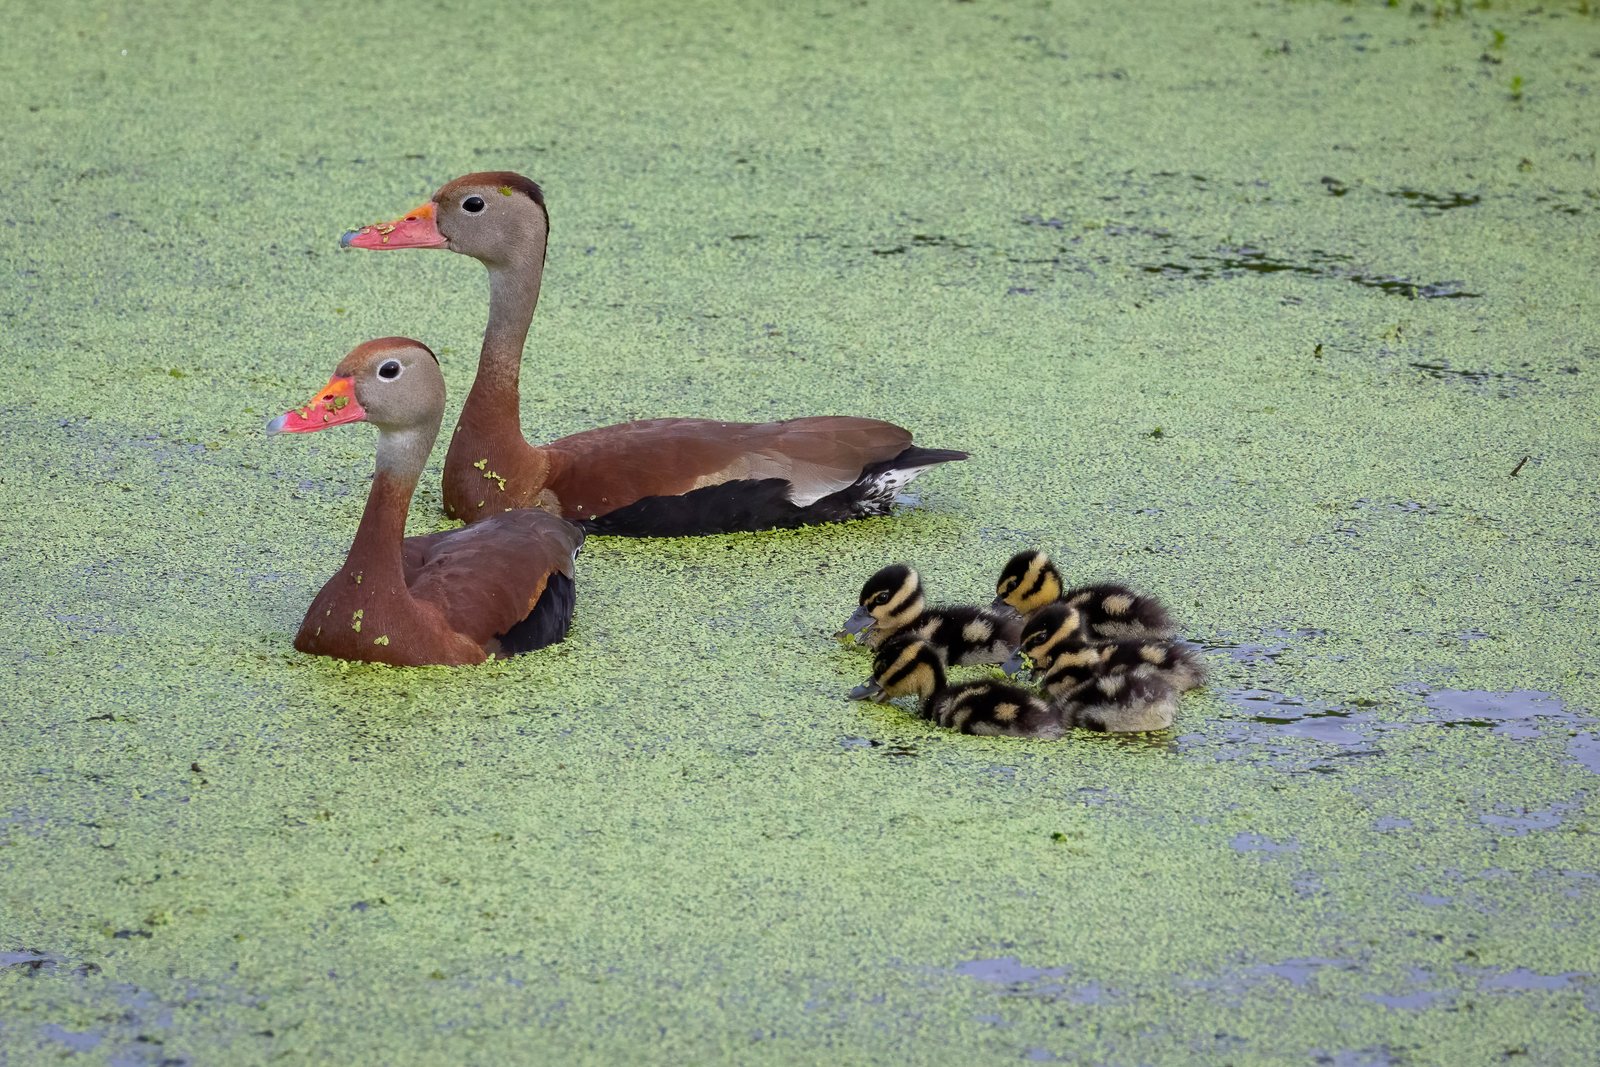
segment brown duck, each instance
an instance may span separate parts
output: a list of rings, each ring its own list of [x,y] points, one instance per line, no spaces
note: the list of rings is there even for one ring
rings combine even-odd
[[[387,337],[358,345],[338,365],[330,381],[310,402],[269,422],[269,432],[304,433],[362,420],[378,426],[376,470],[364,512],[344,566],[324,585],[305,616],[294,642],[300,652],[405,666],[469,664],[529,651],[560,641],[568,632],[574,604],[573,561],[585,535],[575,525],[539,509],[497,513],[472,526],[407,538],[403,535],[409,503],[441,424],[446,391],[436,358],[424,344],[407,338]]]
[[[637,536],[677,536],[786,527],[886,514],[903,486],[931,465],[966,458],[966,452],[913,446],[910,431],[884,421],[846,416],[821,416],[755,424],[691,418],[668,418],[631,422],[580,432],[537,447],[527,444],[520,427],[519,375],[524,345],[539,295],[550,221],[539,185],[514,172],[468,174],[445,185],[426,203],[399,219],[345,233],[341,245],[365,249],[441,248],[471,256],[488,268],[491,305],[476,376],[446,456],[443,491],[446,513],[471,523],[510,508],[540,507],[580,522],[591,532]]]

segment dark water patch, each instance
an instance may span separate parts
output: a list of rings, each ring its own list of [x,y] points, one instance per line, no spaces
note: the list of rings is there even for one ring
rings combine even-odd
[[[1380,723],[1374,713],[1352,711],[1316,703],[1308,703],[1297,698],[1265,689],[1243,689],[1224,692],[1223,700],[1248,714],[1248,722],[1272,728],[1271,736],[1292,737],[1349,747],[1364,746],[1373,740],[1375,731],[1392,728],[1394,724]]]
[[[911,240],[912,246],[919,247],[950,248],[956,250],[965,250],[974,247],[972,244],[959,241],[953,238],[940,234],[913,234]]]
[[[1280,842],[1253,832],[1240,832],[1230,839],[1230,847],[1239,852],[1291,853],[1300,851],[1301,845],[1292,838]]]
[[[1247,995],[1263,986],[1286,982],[1297,989],[1313,988],[1319,973],[1329,968],[1341,971],[1356,970],[1359,965],[1357,961],[1330,957],[1294,957],[1276,962],[1246,964],[1211,977],[1185,980],[1183,984],[1208,992],[1238,995]]]
[[[1485,691],[1481,690],[1431,689],[1414,684],[1399,686],[1403,692],[1418,693],[1431,714],[1420,721],[1453,728],[1484,729],[1497,735],[1517,740],[1533,740],[1543,737],[1554,727],[1564,727],[1569,736],[1566,746],[1567,756],[1590,773],[1600,774],[1600,732],[1579,728],[1595,726],[1596,719],[1585,711],[1573,710],[1554,693],[1536,690]],[[1466,631],[1462,639],[1477,639],[1478,631]],[[1536,820],[1528,828],[1540,828],[1537,816],[1522,816]],[[1390,727],[1407,727],[1408,723],[1396,723]]]
[[[1565,813],[1579,806],[1578,801],[1568,803],[1553,803],[1548,808],[1531,810],[1523,809],[1518,815],[1481,814],[1480,820],[1484,826],[1496,827],[1510,832],[1511,836],[1523,836],[1535,830],[1551,830],[1560,828],[1563,824]]]
[[[1284,979],[1297,988],[1306,988],[1321,970],[1328,967],[1342,970],[1351,969],[1355,966],[1351,961],[1333,958],[1305,957],[1288,959],[1279,963],[1254,965],[1246,970],[1248,974]]]
[[[1581,733],[1574,736],[1567,745],[1567,755],[1591,773],[1600,775],[1600,735],[1593,733]]]
[[[1347,279],[1359,285],[1410,299],[1466,299],[1482,297],[1484,293],[1465,290],[1462,282],[1454,280],[1423,284],[1398,276],[1349,274]]]
[[[908,758],[917,756],[918,752],[915,746],[885,742],[875,739],[852,736],[846,736],[839,739],[840,746],[847,750],[867,750],[881,756],[892,758]]]
[[[1535,690],[1514,690],[1499,692],[1475,690],[1436,689],[1423,692],[1423,704],[1436,714],[1429,721],[1442,725],[1487,728],[1498,734],[1519,739],[1532,739],[1542,736],[1541,719],[1549,719],[1573,725],[1590,725],[1594,719],[1569,710],[1555,693]]]
[[[1406,201],[1407,205],[1431,213],[1437,213],[1475,205],[1481,202],[1481,195],[1456,192],[1444,194],[1434,194],[1412,189],[1402,189],[1389,191],[1384,195]]]
[[[50,819],[46,816],[24,807],[17,807],[0,814],[0,844],[4,843],[7,837],[14,833],[35,837],[44,835],[50,829]],[[4,958],[1,954],[0,961]]]
[[[1503,371],[1454,368],[1444,361],[1412,361],[1407,364],[1427,378],[1444,381],[1458,381],[1481,387],[1507,383],[1534,384],[1536,379]]]
[[[57,1024],[44,1024],[38,1029],[39,1036],[47,1041],[64,1046],[74,1053],[93,1051],[104,1039],[104,1035],[91,1030],[81,1031],[71,1031]]]
[[[1464,972],[1480,974],[1478,988],[1483,991],[1500,992],[1554,992],[1587,985],[1586,979],[1592,978],[1592,971],[1574,971],[1551,975],[1544,975],[1526,968],[1519,967],[1507,972],[1485,972],[1461,968]]]
[[[1373,821],[1373,830],[1377,832],[1390,832],[1396,830],[1413,828],[1414,823],[1410,819],[1394,816],[1382,816]]]
[[[1329,1051],[1314,1048],[1310,1053],[1311,1062],[1319,1067],[1395,1067],[1408,1061],[1400,1054],[1386,1046],[1372,1046],[1364,1049]]]
[[[1186,262],[1169,261],[1158,264],[1140,264],[1141,271],[1169,278],[1188,278],[1199,281],[1228,280],[1248,274],[1290,273],[1304,276],[1342,280],[1409,299],[1455,299],[1481,297],[1483,293],[1468,291],[1460,281],[1421,282],[1395,275],[1362,273],[1349,268],[1350,256],[1313,250],[1301,261],[1283,259],[1256,248],[1242,246],[1210,254],[1195,254]]]
[[[1002,987],[1002,995],[1089,1005],[1101,1003],[1115,994],[1095,982],[1072,985],[1062,981],[1071,974],[1071,967],[1032,967],[1022,963],[1017,956],[973,959],[956,965],[952,970],[955,974]]]
[[[1551,189],[1547,193],[1534,195],[1532,199],[1535,203],[1547,205],[1551,211],[1568,216],[1575,216],[1600,209],[1600,189],[1590,189],[1578,191]]]
[[[1070,968],[1062,967],[1037,968],[1023,964],[1017,956],[1007,956],[994,958],[979,958],[959,963],[952,970],[956,974],[977,979],[984,982],[1018,988],[1031,985],[1043,979],[1054,979],[1066,976]]]
[[[1067,60],[1071,58],[1069,53],[1035,34],[1023,34],[1013,38],[1016,42],[1026,44],[1031,46],[1030,50],[1035,57],[1061,60]]]
[[[1357,498],[1351,502],[1351,507],[1361,510],[1406,514],[1421,514],[1430,516],[1440,513],[1441,505],[1411,500],[1377,501],[1366,498]]]
[[[0,972],[32,976],[55,971],[66,965],[68,961],[63,957],[50,953],[32,949],[21,949],[17,950],[0,950]],[[98,965],[90,963],[80,964],[75,973],[82,975],[97,973],[100,969]]]
[[[1238,717],[1212,718],[1205,732],[1186,733],[1175,740],[1179,753],[1202,752],[1216,762],[1251,760],[1287,774],[1335,774],[1347,767],[1350,761],[1378,755],[1377,742],[1386,731],[1406,728],[1407,723],[1384,721],[1373,711],[1363,710],[1374,702],[1350,699],[1343,707],[1258,687],[1217,691],[1223,702],[1240,713]]]
[[[1538,869],[1532,872],[1534,878],[1543,883],[1560,885],[1562,895],[1571,899],[1585,899],[1593,895],[1596,890],[1600,888],[1600,872],[1565,869]]]
[[[914,233],[908,238],[897,243],[878,246],[868,245],[865,249],[875,256],[886,256],[903,255],[915,250],[938,249],[961,251],[973,249],[974,245],[943,234]]]
[[[124,635],[129,632],[128,628],[103,616],[81,613],[58,613],[51,616],[53,620],[63,626],[68,633],[92,636],[111,636]]]
[[[1314,628],[1297,628],[1279,627],[1260,631],[1263,639],[1276,639],[1251,642],[1234,640],[1238,635],[1233,631],[1218,631],[1211,639],[1194,644],[1200,651],[1225,651],[1233,662],[1248,665],[1257,666],[1276,663],[1281,655],[1287,651],[1296,640],[1325,637],[1327,631]]]

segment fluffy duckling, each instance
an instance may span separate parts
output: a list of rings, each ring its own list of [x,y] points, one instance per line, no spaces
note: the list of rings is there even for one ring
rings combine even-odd
[[[880,647],[875,658],[872,679],[850,691],[851,699],[872,699],[883,704],[908,693],[919,697],[919,714],[945,728],[968,734],[1043,739],[1057,739],[1065,732],[1061,713],[1024,689],[989,679],[948,686],[941,654],[929,641],[916,637],[901,637]]]
[[[882,568],[867,580],[858,596],[859,606],[846,621],[840,635],[854,635],[874,649],[881,647],[891,638],[903,634],[920,637],[935,649],[946,665],[996,664],[1008,661],[1017,643],[1021,625],[1020,620],[986,608],[963,606],[927,607],[919,574],[906,564],[895,564]]]
[[[1082,682],[1072,671],[1060,671],[1060,661],[1044,677],[1044,687],[1052,697],[1052,706],[1067,726],[1102,732],[1129,733],[1165,730],[1171,727],[1175,717],[1178,697],[1174,688],[1160,677],[1122,669],[1097,674]]]
[[[1019,640],[1018,657],[1027,656],[1040,672],[1069,671],[1082,683],[1097,675],[1118,671],[1128,671],[1136,675],[1158,677],[1180,691],[1194,688],[1204,683],[1207,673],[1206,667],[1189,649],[1168,640],[1158,639],[1094,642],[1084,639],[1081,610],[1064,603],[1057,603],[1041,609],[1024,624]]]
[[[1027,618],[1050,604],[1062,602],[1081,610],[1087,636],[1103,640],[1171,636],[1176,628],[1165,608],[1157,599],[1117,583],[1103,583],[1066,589],[1058,569],[1043,551],[1032,549],[1018,552],[1007,563],[998,578],[993,609],[1008,608]]]

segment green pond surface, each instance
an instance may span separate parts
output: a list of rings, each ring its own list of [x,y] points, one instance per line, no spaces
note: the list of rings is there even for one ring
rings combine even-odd
[[[1569,1064],[1600,1061],[1600,690],[1595,663],[1600,547],[1600,18],[1588,3],[910,1],[226,4],[69,2],[8,7],[0,53],[0,341],[6,383],[0,397],[0,1063],[110,1065],[556,1063]],[[452,176],[512,168],[544,183],[553,221],[548,273],[524,368],[524,425],[534,441],[630,418],[687,413],[746,420],[835,412],[886,417],[972,457],[920,478],[921,509],[850,525],[689,540],[591,539],[579,560],[577,622],[562,646],[476,669],[391,669],[308,658],[290,647],[303,610],[349,546],[372,469],[370,428],[269,440],[263,420],[305,400],[358,341],[404,333],[436,348],[456,403],[471,379],[488,296],[482,267],[459,255],[339,251],[341,230],[408,210]],[[1213,670],[1167,735],[1030,743],[947,735],[900,708],[845,701],[870,659],[831,640],[867,574],[896,559],[917,565],[936,599],[986,600],[1005,558],[1038,544],[1076,580],[1123,579],[1164,597]],[[413,507],[412,532],[440,529],[439,451]]]

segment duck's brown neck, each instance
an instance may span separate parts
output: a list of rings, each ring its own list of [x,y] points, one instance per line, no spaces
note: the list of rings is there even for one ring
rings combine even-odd
[[[401,593],[406,590],[402,560],[402,545],[409,505],[439,425],[435,421],[431,426],[404,430],[380,430],[377,465],[365,508],[347,559],[347,570],[361,574],[361,583],[373,582],[369,589]]]
[[[488,265],[490,284],[490,314],[482,345],[477,373],[462,411],[461,425],[470,426],[476,434],[499,436],[509,434],[521,440],[519,380],[524,347],[540,292],[544,251],[541,247],[527,262]]]

